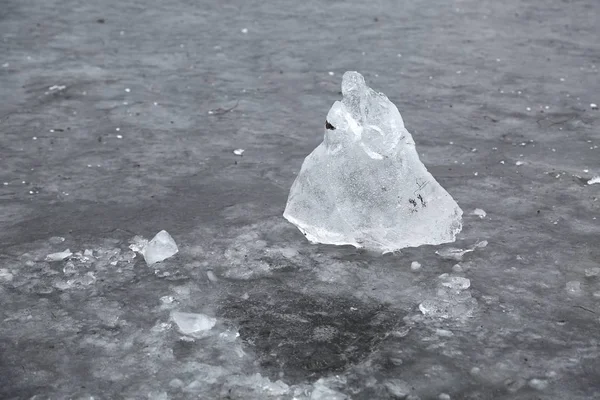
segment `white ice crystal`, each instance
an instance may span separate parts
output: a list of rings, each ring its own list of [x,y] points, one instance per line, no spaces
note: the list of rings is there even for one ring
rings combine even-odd
[[[384,94],[376,92],[367,86],[362,75],[356,72],[345,72],[342,84],[343,99],[334,103],[326,118],[324,141],[306,158],[290,192],[284,217],[297,226],[311,242],[362,247],[388,252],[407,247],[452,242],[462,227],[462,211],[453,199],[439,184],[420,161],[411,134],[405,129],[403,120],[397,108]]]

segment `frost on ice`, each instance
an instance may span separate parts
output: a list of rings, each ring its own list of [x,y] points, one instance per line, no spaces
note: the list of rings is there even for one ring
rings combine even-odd
[[[342,86],[343,99],[334,103],[326,117],[324,141],[306,158],[290,192],[284,217],[299,228],[311,242],[362,247],[388,252],[407,247],[452,242],[462,227],[462,211],[454,200],[431,175],[419,159],[411,134],[405,129],[403,120],[397,108],[384,94],[376,92],[367,86],[362,75],[357,72],[346,72],[343,77]]]

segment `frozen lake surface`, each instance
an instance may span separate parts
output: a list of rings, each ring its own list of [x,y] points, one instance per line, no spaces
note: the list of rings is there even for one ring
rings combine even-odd
[[[4,0],[0,14],[0,399],[413,399],[600,399],[600,185],[594,183],[600,174],[600,50],[597,1],[376,1],[372,2],[125,0]],[[282,215],[290,188],[304,158],[322,141],[326,113],[339,95],[342,73],[359,70],[375,89],[383,91],[400,110],[424,165],[464,210],[463,229],[454,244],[413,248],[384,256],[347,247],[312,245]],[[129,247],[137,234],[149,240],[163,228],[175,239],[179,253],[151,267]]]

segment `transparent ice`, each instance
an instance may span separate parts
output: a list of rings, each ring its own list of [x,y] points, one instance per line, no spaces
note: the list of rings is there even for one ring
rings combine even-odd
[[[161,230],[151,241],[144,245],[143,239],[139,239],[130,246],[134,251],[138,251],[143,255],[146,262],[149,265],[155,264],[175,255],[179,251],[177,245],[171,236],[166,230]]]
[[[290,192],[284,217],[298,227],[311,242],[362,247],[385,252],[389,252],[407,247],[452,242],[462,227],[462,211],[454,200],[431,175],[419,159],[411,134],[405,129],[403,120],[397,108],[384,94],[376,92],[367,86],[362,75],[357,72],[345,72],[342,84],[343,99],[334,103],[326,118],[324,141],[306,158]]]

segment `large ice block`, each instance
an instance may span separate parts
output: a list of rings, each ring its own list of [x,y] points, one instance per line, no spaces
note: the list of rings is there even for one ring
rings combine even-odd
[[[326,118],[324,140],[305,160],[290,192],[284,217],[297,226],[311,242],[362,247],[388,252],[407,247],[452,242],[462,227],[462,211],[454,200],[431,175],[419,159],[412,136],[406,129],[398,109],[383,93],[378,93],[367,86],[362,75],[357,72],[345,72],[342,84],[343,99],[334,103]]]

